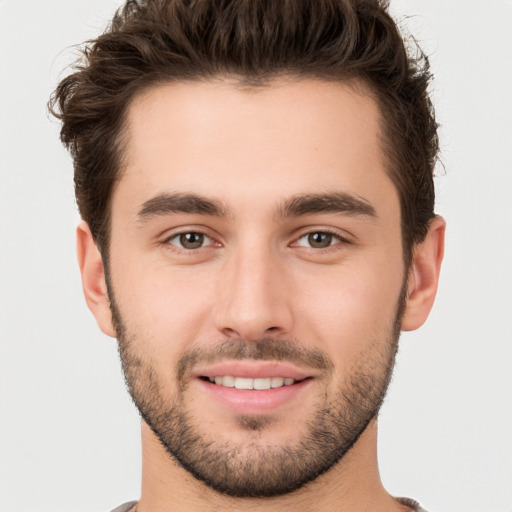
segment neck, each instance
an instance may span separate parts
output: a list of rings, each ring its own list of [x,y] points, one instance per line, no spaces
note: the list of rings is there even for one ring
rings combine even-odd
[[[294,510],[294,512],[355,512],[371,510],[375,512],[405,512],[407,508],[395,501],[383,488],[380,478],[377,461],[377,423],[372,421],[352,448],[336,466],[299,490],[283,496],[268,498],[234,498],[219,493],[209,488],[178,465],[167,453],[153,433],[144,422],[142,428],[143,469],[142,480],[142,490],[137,512],[209,512],[217,511],[233,512],[250,510],[256,512],[274,512]]]

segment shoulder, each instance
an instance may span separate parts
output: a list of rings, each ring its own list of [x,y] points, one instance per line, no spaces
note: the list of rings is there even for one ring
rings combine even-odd
[[[396,498],[399,502],[410,507],[411,507],[413,512],[427,512],[418,502],[412,499],[408,498],[398,497],[400,498]]]
[[[112,512],[135,512],[137,503],[137,501],[132,501],[124,504],[118,507],[111,511]]]

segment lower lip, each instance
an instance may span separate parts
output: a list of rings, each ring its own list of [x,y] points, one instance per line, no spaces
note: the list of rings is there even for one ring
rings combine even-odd
[[[208,381],[198,379],[199,382],[208,393],[215,399],[227,407],[232,411],[239,414],[255,414],[268,413],[296,400],[299,394],[312,383],[312,379],[306,379],[295,383],[295,384],[278,388],[272,388],[268,390],[241,390],[214,384]]]

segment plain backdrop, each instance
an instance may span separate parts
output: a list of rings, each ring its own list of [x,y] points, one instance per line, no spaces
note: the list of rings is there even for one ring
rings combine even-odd
[[[47,117],[46,104],[50,93],[77,52],[71,46],[98,34],[119,2],[111,0],[0,0],[0,511],[5,512],[102,512],[139,495],[141,466],[138,415],[125,390],[114,341],[100,333],[82,298],[74,245],[74,228],[78,221],[73,194],[71,160],[58,141],[59,124]],[[441,132],[443,167],[439,166],[437,211],[448,221],[446,255],[437,302],[427,324],[418,331],[403,336],[395,375],[380,420],[380,459],[383,482],[391,493],[417,498],[431,512],[512,512],[512,97],[512,0],[392,0],[392,11],[428,52],[435,75],[434,95]]]

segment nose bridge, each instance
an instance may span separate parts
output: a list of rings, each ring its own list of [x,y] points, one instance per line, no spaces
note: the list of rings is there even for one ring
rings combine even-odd
[[[240,241],[231,251],[225,261],[220,283],[216,317],[217,327],[226,335],[239,337],[249,340],[255,340],[269,335],[270,331],[283,333],[288,332],[291,326],[292,317],[288,298],[284,289],[285,285],[283,269],[278,252],[272,248],[271,244],[253,240]]]

